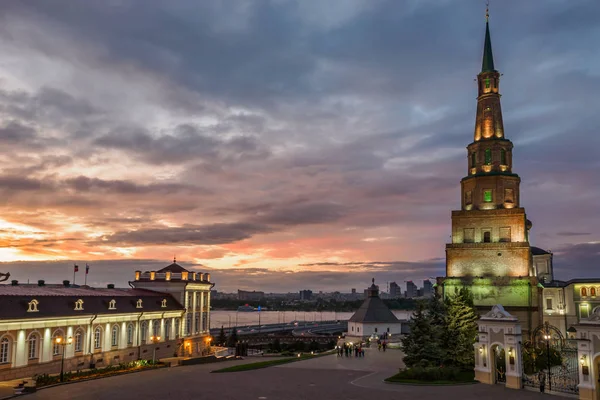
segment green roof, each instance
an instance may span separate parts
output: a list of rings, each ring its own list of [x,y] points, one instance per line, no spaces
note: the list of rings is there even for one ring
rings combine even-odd
[[[489,24],[486,20],[486,30],[484,48],[483,58],[482,65],[482,72],[491,72],[495,71],[493,57],[489,28]]]

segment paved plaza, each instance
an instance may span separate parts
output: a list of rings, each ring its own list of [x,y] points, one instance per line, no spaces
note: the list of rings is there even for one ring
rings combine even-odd
[[[332,399],[363,400],[379,398],[410,399],[436,399],[445,398],[466,400],[471,399],[505,400],[509,396],[511,400],[551,398],[539,393],[523,390],[510,390],[498,385],[494,386],[479,384],[460,386],[427,387],[386,384],[381,381],[396,372],[401,362],[402,353],[398,350],[379,352],[375,349],[368,349],[364,358],[328,356],[265,369],[234,373],[210,374],[212,370],[236,364],[262,360],[247,359],[242,361],[231,361],[214,364],[169,368],[66,385],[42,390],[25,398],[29,400],[80,400],[161,399],[203,399],[236,400],[243,399],[280,400],[328,400]]]

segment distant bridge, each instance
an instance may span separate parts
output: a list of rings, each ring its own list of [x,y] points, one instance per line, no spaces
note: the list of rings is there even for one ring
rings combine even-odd
[[[239,337],[254,336],[266,336],[274,338],[275,336],[299,338],[306,337],[314,338],[319,337],[331,338],[331,335],[347,331],[347,321],[328,321],[316,322],[295,321],[288,323],[284,323],[246,326],[240,327],[224,328],[225,333],[228,337],[234,329]],[[220,333],[220,328],[214,328],[210,330],[211,335],[217,337]],[[291,336],[284,336],[285,333],[291,334]]]

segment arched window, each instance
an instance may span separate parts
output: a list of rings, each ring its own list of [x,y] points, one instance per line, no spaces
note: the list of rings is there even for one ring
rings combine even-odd
[[[164,324],[165,334],[165,340],[169,340],[171,336],[171,331],[170,333],[171,327],[171,321],[168,319],[166,319]]]
[[[112,327],[111,338],[111,346],[115,347],[118,346],[119,339],[118,334],[119,336],[119,329],[117,325],[115,325]]]
[[[74,310],[83,310],[83,303],[84,303],[82,299],[79,299],[75,302],[75,306]]]
[[[492,161],[492,156],[491,149],[485,149],[485,164],[487,165],[491,165]]]
[[[376,326],[374,329],[375,334],[376,333],[378,332],[378,328]]]
[[[180,320],[181,319],[177,318],[175,320],[175,338],[178,338],[180,335]]]
[[[476,153],[474,152],[472,153],[471,154],[471,168],[475,168],[476,166]]]
[[[200,313],[196,313],[195,316],[196,317],[195,320],[194,332],[199,332],[200,330]]]
[[[142,303],[142,299],[138,299],[136,303],[136,308],[143,308]]]
[[[9,338],[5,336],[0,341],[0,364],[9,363],[10,361],[10,342]]]
[[[37,334],[33,333],[29,336],[28,341],[28,358],[31,359],[37,359],[38,357],[39,345],[39,338]]]
[[[95,331],[94,332],[94,348],[96,349],[100,349],[102,346],[101,340],[102,338],[102,331],[101,327],[96,327]]]
[[[587,289],[584,287],[582,287],[581,290],[581,295],[582,297],[586,297],[587,295]]]
[[[152,336],[156,337],[160,336],[160,320],[154,320],[152,323]]]
[[[140,327],[141,333],[141,337],[140,339],[142,344],[145,344],[147,339],[148,333],[147,322],[145,321],[143,322],[142,322]]]
[[[62,331],[60,330],[56,330],[58,331],[55,331],[52,337],[53,348],[52,355],[55,356],[59,356],[61,353],[61,344],[57,342],[57,338],[62,338],[59,340],[64,340],[64,335]]]
[[[506,151],[505,149],[501,149],[500,156],[501,154],[501,163],[502,165],[506,165],[507,164],[506,159]]]
[[[161,306],[162,308],[166,308],[167,306],[167,301],[168,300],[164,299],[161,302]]]
[[[591,287],[590,292],[590,296],[595,297],[596,295],[596,289],[595,287]]]
[[[83,350],[83,338],[82,331],[78,329],[75,334],[74,341],[74,346],[75,352],[82,352]]]
[[[116,308],[116,301],[117,300],[113,299],[109,302],[109,306],[108,309],[111,310],[115,310]]]
[[[38,308],[39,303],[35,298],[28,303],[28,311],[26,312],[37,312],[39,311]]]
[[[127,344],[129,345],[133,344],[133,339],[134,329],[133,324],[129,324],[127,328]]]

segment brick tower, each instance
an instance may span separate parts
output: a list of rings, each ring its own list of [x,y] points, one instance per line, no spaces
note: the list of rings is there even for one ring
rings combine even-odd
[[[514,315],[519,317],[526,332],[537,325],[538,296],[537,281],[534,273],[528,234],[531,224],[526,217],[525,210],[520,205],[520,178],[513,170],[513,143],[505,137],[500,100],[499,86],[501,74],[495,69],[489,27],[489,16],[486,12],[486,27],[482,67],[477,77],[478,92],[474,139],[467,147],[467,175],[461,181],[461,210],[452,211],[452,243],[446,245],[446,277],[439,280],[445,294],[452,293],[456,287],[467,286],[472,290],[476,306],[487,311],[492,305],[500,303]]]

